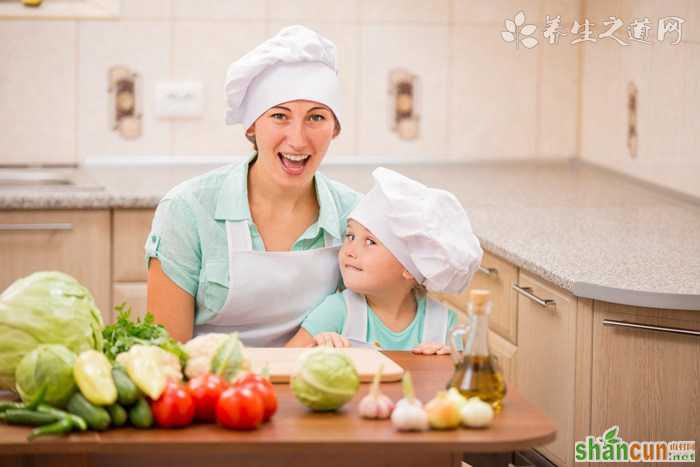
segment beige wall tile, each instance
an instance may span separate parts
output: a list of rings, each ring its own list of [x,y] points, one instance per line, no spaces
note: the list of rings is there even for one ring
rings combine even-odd
[[[120,5],[121,5],[120,16],[121,20],[137,19],[160,20],[169,20],[172,16],[172,0],[121,0]]]
[[[583,64],[581,110],[581,156],[596,163],[620,170],[627,153],[626,141],[627,121],[627,95],[622,56],[622,49],[610,41],[583,49]],[[640,82],[636,85],[644,87],[645,83]]]
[[[352,23],[357,21],[358,17],[358,0],[328,1],[324,2],[320,2],[316,0],[268,0],[268,16],[270,20],[277,21],[304,22],[304,21],[337,22]]]
[[[173,81],[203,81],[205,101],[203,118],[180,120],[172,120],[173,136],[173,154],[190,156],[207,155],[248,155],[253,148],[244,135],[244,130],[241,125],[226,126],[225,119],[226,99],[224,91],[225,76],[228,66],[265,39],[265,23],[260,21],[256,22],[224,22],[176,21],[174,27]],[[217,48],[210,45],[218,44]]]
[[[0,99],[0,164],[70,164],[76,162],[76,96],[77,24],[72,21],[3,21],[0,25]]]
[[[337,50],[337,56],[339,67],[339,75],[341,83],[343,120],[341,132],[333,141],[326,156],[352,156],[357,154],[358,126],[356,110],[360,86],[358,68],[359,64],[360,46],[359,38],[360,34],[359,27],[355,25],[310,21],[305,21],[304,25],[315,30],[335,43]],[[272,21],[268,23],[272,35],[278,32],[282,27],[287,26],[287,22]]]
[[[472,24],[477,23],[497,23],[502,24],[508,18],[513,18],[518,11],[524,11],[527,23],[543,22],[542,7],[542,0],[454,0],[453,15],[453,20],[456,25]],[[556,3],[569,3],[567,2],[553,2]]]
[[[360,97],[358,110],[359,154],[375,156],[391,156],[416,159],[435,157],[444,158],[447,150],[448,114],[448,98],[446,85],[448,77],[448,28],[436,26],[362,26],[361,31],[361,55],[360,76],[358,81]],[[402,68],[418,76],[419,111],[420,116],[418,140],[402,140],[389,129],[389,96],[388,92],[389,72],[397,68]]]
[[[491,26],[460,26],[453,29],[452,74],[450,80],[449,107],[450,156],[457,159],[514,158],[534,157],[537,114],[536,97],[537,62],[540,45],[528,50],[522,47],[516,50],[514,45],[505,43]]]
[[[266,20],[266,1],[258,0],[173,0],[173,14],[176,19],[201,19],[224,20],[241,19]]]
[[[360,22],[366,23],[404,22],[419,23],[447,24],[449,20],[450,10],[450,0],[435,0],[431,1],[417,0],[359,0],[360,10]]]
[[[557,45],[551,45],[542,40],[538,46],[541,57],[538,84],[539,111],[536,152],[538,156],[550,157],[554,156],[567,157],[574,157],[577,153],[578,97],[579,73],[578,69],[579,55],[577,47],[566,42],[561,42]]]
[[[154,91],[156,82],[169,79],[171,42],[169,24],[165,22],[131,21],[119,22],[88,21],[80,23],[79,82],[79,144],[78,148],[81,159],[105,156],[170,154],[170,123],[157,120],[154,114]],[[125,140],[109,127],[108,69],[114,65],[124,65],[141,75],[142,119],[142,136],[135,140]]]

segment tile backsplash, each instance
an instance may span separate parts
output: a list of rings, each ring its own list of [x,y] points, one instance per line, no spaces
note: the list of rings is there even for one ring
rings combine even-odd
[[[577,154],[577,96],[579,57],[576,47],[516,49],[500,38],[504,20],[522,9],[533,22],[543,22],[543,11],[575,16],[580,6],[579,0],[502,0],[437,0],[430,2],[411,0],[264,1],[242,0],[121,0],[117,19],[0,19],[0,59],[3,63],[0,82],[1,123],[0,164],[75,164],[88,158],[136,158],[155,155],[192,156],[245,155],[251,148],[240,127],[225,126],[223,83],[227,65],[284,26],[300,23],[320,31],[338,45],[345,114],[342,133],[329,149],[329,157],[362,155],[414,160],[427,158],[460,160],[546,158],[571,158]],[[114,65],[123,65],[141,75],[142,137],[125,141],[109,128],[107,70]],[[420,84],[420,137],[415,140],[401,140],[389,127],[389,71],[401,67],[418,76]],[[200,118],[185,120],[162,119],[155,115],[154,89],[160,81],[196,81],[204,84],[204,115]]]
[[[581,99],[581,146],[579,158],[700,199],[700,2],[693,0],[670,0],[661,2],[589,0],[584,3],[585,16],[599,20],[614,15],[621,17],[627,23],[639,19],[649,18],[651,28],[648,45],[639,43],[623,46],[611,41],[597,43],[583,49]],[[635,157],[631,156],[627,148],[628,104],[628,85],[633,82],[637,89],[637,117],[638,149]],[[671,45],[676,36],[659,43],[657,36],[658,19],[676,15],[686,20],[682,27],[682,43]]]

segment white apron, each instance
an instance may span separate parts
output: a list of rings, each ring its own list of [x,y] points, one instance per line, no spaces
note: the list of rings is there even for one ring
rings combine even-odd
[[[269,252],[253,250],[248,221],[231,222],[226,221],[229,256],[229,288],[227,298],[221,310],[209,321],[194,326],[195,335],[214,332],[227,333],[237,331],[244,344],[257,347],[264,346],[268,347],[284,345],[296,332],[306,314],[337,290],[339,279],[339,268],[337,258],[340,242],[325,232],[325,244],[323,248],[300,251]]]
[[[347,312],[342,335],[349,338],[367,343],[368,306],[365,297],[346,288],[343,292],[346,305]],[[448,322],[449,317],[448,313],[448,309],[444,304],[426,297],[427,302],[426,305],[421,343],[429,343],[446,344],[447,340]]]

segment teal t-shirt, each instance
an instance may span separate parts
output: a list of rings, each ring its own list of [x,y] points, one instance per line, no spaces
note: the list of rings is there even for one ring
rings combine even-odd
[[[375,313],[368,305],[368,317],[366,341],[372,343],[377,342],[384,350],[409,350],[420,344],[423,332],[426,305],[427,301],[426,297],[417,297],[417,313],[412,323],[400,332],[395,332],[386,327],[379,317]],[[305,317],[302,327],[313,336],[323,332],[333,332],[341,334],[344,327],[347,312],[345,300],[342,293],[338,292],[329,296]],[[458,324],[458,315],[454,310],[448,310],[448,331]]]

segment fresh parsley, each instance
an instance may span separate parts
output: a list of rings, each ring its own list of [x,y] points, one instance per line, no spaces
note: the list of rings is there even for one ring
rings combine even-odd
[[[172,338],[163,326],[156,323],[153,314],[148,312],[143,319],[131,320],[131,307],[126,302],[116,306],[115,310],[118,314],[116,322],[103,329],[104,345],[104,353],[111,361],[115,360],[117,355],[123,352],[127,352],[132,346],[137,344],[158,346],[167,351],[177,356],[182,366],[186,366],[187,354],[181,344]]]

